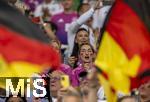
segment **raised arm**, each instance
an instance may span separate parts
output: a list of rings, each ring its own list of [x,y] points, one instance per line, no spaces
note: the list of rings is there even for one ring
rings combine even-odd
[[[103,0],[99,0],[95,3],[94,7],[90,7],[92,8],[90,9],[79,17],[76,21],[72,22],[69,28],[69,32],[70,30],[72,33],[69,34],[74,34],[78,29],[78,28],[92,17],[95,11],[96,10],[102,7],[100,6],[102,5],[100,5],[102,1]]]

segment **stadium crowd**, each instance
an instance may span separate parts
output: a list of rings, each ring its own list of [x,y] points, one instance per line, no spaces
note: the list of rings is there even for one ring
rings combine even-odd
[[[30,5],[22,0],[9,0],[8,3],[13,7],[19,10],[22,14],[26,16],[37,26],[45,32],[45,36],[49,39],[49,44],[54,47],[61,56],[62,60],[60,67],[56,70],[51,70],[43,75],[47,80],[49,94],[44,97],[37,97],[23,98],[20,96],[16,97],[0,98],[0,102],[107,102],[107,98],[105,94],[104,90],[99,81],[97,77],[97,73],[100,73],[96,69],[94,64],[94,60],[98,51],[99,44],[99,40],[103,25],[107,14],[108,14],[111,7],[114,1],[112,0],[103,1],[101,0],[43,0],[43,2],[36,5],[34,9],[31,9]],[[137,89],[133,90],[130,94],[126,95],[120,92],[117,93],[118,98],[118,102],[150,102],[150,79],[148,82],[143,84]],[[69,76],[69,83],[68,81],[69,87],[63,87],[61,83],[63,74]],[[78,5],[74,5],[76,1]],[[28,0],[34,2],[34,0]],[[2,91],[0,93],[3,94]]]

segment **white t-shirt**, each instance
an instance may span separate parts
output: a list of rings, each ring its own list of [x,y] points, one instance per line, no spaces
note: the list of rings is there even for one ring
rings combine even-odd
[[[100,9],[95,11],[94,15],[93,16],[93,28],[100,28],[98,29],[102,28],[106,17],[111,7],[112,6],[105,6]]]
[[[44,9],[42,8],[46,9],[44,8],[48,8],[49,12],[49,14],[54,15],[60,13],[64,11],[63,6],[61,4],[57,3],[53,0],[51,2],[47,4],[45,3],[43,3],[37,6],[35,10],[34,15],[36,17],[44,15],[43,14],[42,10]]]

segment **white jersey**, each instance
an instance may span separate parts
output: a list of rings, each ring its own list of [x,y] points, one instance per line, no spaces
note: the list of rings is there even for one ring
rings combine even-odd
[[[93,16],[93,28],[100,28],[98,29],[102,28],[106,17],[111,7],[112,6],[105,6],[95,12]]]

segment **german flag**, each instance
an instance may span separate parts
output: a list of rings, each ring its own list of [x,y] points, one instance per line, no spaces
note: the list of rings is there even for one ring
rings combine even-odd
[[[26,17],[20,13],[17,9],[10,6],[5,2],[2,0],[0,0],[0,77],[29,77],[34,73],[40,73],[51,68],[57,68],[60,64],[60,57],[58,53],[49,45],[47,44],[48,40],[44,35],[44,33]]]
[[[107,81],[108,81],[112,89],[126,93],[130,92],[130,88],[137,87],[138,84],[133,81],[131,81],[131,78],[134,78],[139,74],[150,68],[150,15],[150,1],[148,0],[116,0],[112,7],[111,11],[110,11],[106,20],[104,26],[101,38],[100,39],[100,45],[96,60],[95,61],[96,66],[102,71],[103,75],[105,74],[105,76],[103,76],[102,82],[104,82],[104,77],[106,82]]]

